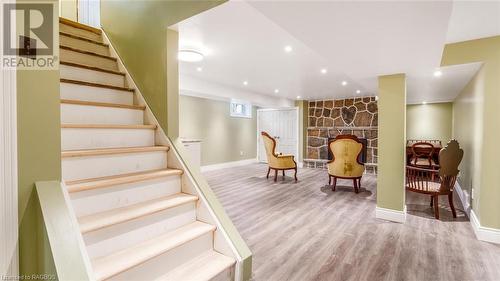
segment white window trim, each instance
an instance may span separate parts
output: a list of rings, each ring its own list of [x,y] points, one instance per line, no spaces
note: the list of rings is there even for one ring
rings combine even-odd
[[[239,100],[232,99],[229,104],[229,108],[230,114],[231,117],[242,118],[246,118],[250,119],[253,117],[252,108],[252,104],[248,102]],[[247,114],[243,113],[239,113],[233,112],[233,105],[236,104],[240,104],[244,107],[246,108]]]

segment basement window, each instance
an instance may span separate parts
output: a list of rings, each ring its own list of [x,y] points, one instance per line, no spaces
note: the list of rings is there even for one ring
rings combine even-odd
[[[231,100],[230,105],[230,115],[231,117],[252,118],[252,106],[250,103],[242,101],[235,100]]]

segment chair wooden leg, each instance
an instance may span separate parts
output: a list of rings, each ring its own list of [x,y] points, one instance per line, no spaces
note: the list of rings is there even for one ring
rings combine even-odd
[[[275,169],[274,182],[278,181],[277,180],[277,177],[278,171],[279,170]]]
[[[440,196],[436,195],[434,197],[434,206],[435,218],[438,219],[439,219],[439,197]]]
[[[358,189],[361,189],[361,178],[359,178],[358,181]]]
[[[331,182],[332,178],[330,174],[328,180],[328,185],[331,186]]]
[[[453,217],[455,218],[457,217],[455,208],[453,202],[453,195],[451,192],[449,195],[448,193],[448,198],[450,207],[452,211]]]
[[[430,207],[434,207],[433,206],[434,197],[432,195],[430,198]]]
[[[357,179],[355,179],[353,180],[354,188],[355,193],[359,193],[357,181]]]
[[[271,169],[269,166],[268,169],[266,177],[268,180],[269,176]]]
[[[285,170],[282,170],[283,182],[285,179]]]
[[[335,191],[336,190],[337,178],[335,177],[333,177],[333,184],[332,191]]]
[[[295,167],[294,170],[295,171],[294,174],[295,182],[297,182],[298,181],[297,176],[297,167]]]

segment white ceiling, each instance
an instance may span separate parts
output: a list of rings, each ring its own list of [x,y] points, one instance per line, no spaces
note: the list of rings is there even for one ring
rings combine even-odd
[[[493,36],[500,34],[500,1],[458,1],[454,2],[452,13],[451,15],[446,39],[447,43],[457,42]]]
[[[396,73],[406,73],[408,78],[407,102],[436,101],[450,101],[462,90],[456,85],[465,85],[478,69],[478,65],[467,65],[443,69],[443,77],[436,78],[431,75],[439,67],[444,44],[461,34],[451,27],[459,30],[467,24],[448,24],[454,3],[447,1],[384,2],[268,1],[231,1],[182,22],[177,26],[180,36],[180,49],[196,49],[206,53],[205,59],[200,63],[180,63],[181,85],[184,76],[192,77],[253,93],[281,98],[295,99],[298,95],[306,99],[335,98],[374,95],[377,89],[377,76]],[[468,7],[453,8],[453,19],[462,21],[467,15],[460,11]],[[283,48],[289,44],[294,50],[287,54]],[[476,28],[471,23],[466,29],[472,31]],[[322,68],[328,68],[326,75],[319,72]],[[474,38],[474,32],[468,32],[468,37]],[[348,81],[347,86],[342,86],[340,81]],[[202,67],[204,71],[197,71],[197,67]],[[248,86],[243,85],[243,81],[248,81]],[[279,89],[279,93],[274,93],[274,89]]]

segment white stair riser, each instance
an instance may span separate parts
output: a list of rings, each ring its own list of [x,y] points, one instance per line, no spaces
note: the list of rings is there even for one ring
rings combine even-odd
[[[153,280],[163,275],[174,268],[192,259],[203,252],[212,249],[212,233],[209,233],[173,249],[146,262],[130,269],[107,280]]]
[[[84,239],[90,257],[93,258],[104,256],[120,250],[153,238],[195,221],[196,215],[195,203],[193,202],[182,205],[126,222],[118,224],[98,230],[84,234]]]
[[[62,61],[64,61],[82,64],[90,66],[93,66],[110,70],[118,71],[118,65],[116,61],[109,59],[93,55],[78,52],[64,49],[60,49],[60,56]]]
[[[155,144],[155,131],[151,129],[118,129],[86,128],[63,128],[61,131],[61,144],[62,150],[92,149],[103,148],[129,147],[152,146]]]
[[[64,124],[116,124],[124,125],[131,124],[138,125],[143,124],[144,111],[140,110],[124,108],[107,107],[99,106],[80,105],[72,104],[61,104],[61,122]]]
[[[181,179],[179,175],[166,177],[133,183],[119,185],[72,193],[70,195],[77,218],[78,217],[89,215],[146,201],[161,197],[165,197],[171,195],[181,192]]]
[[[70,157],[62,159],[62,173],[64,181],[68,181],[84,179],[117,175],[145,171],[150,170],[163,169],[167,168],[167,158],[166,151],[154,151],[152,152],[129,153],[105,155],[82,157]]]
[[[60,83],[60,90],[61,98],[64,99],[87,101],[122,104],[129,105],[133,105],[133,92],[117,90],[106,88],[88,86],[69,83]]]
[[[60,45],[79,49],[96,53],[103,55],[109,55],[109,47],[87,41],[74,38],[68,36],[60,35]]]
[[[121,87],[125,87],[125,77],[121,75],[99,71],[65,65],[61,64],[60,67],[60,77],[64,79],[76,80],[81,81],[94,83],[107,85]]]
[[[94,40],[95,41],[102,42],[102,36],[93,32],[78,28],[73,27],[65,24],[60,24],[58,29],[62,32],[67,33],[78,36]]]

